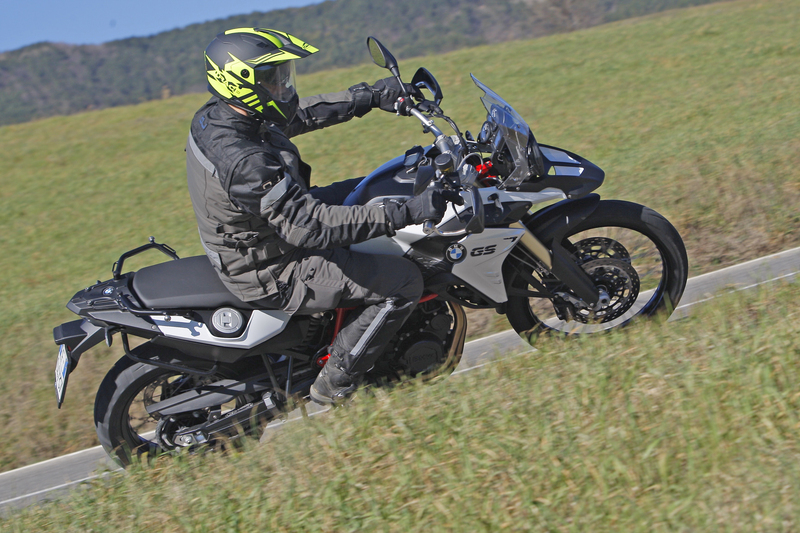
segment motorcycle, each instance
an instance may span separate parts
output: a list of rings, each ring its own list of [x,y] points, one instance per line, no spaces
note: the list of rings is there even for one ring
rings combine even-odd
[[[538,143],[526,122],[506,101],[472,75],[488,115],[476,138],[462,131],[440,108],[444,94],[432,73],[420,67],[411,82],[421,93],[399,97],[396,108],[399,115],[417,118],[435,141],[426,147],[416,146],[373,171],[351,192],[344,205],[381,204],[392,198],[406,199],[432,187],[458,192],[462,201],[449,203],[441,222],[428,221],[349,247],[359,252],[403,256],[417,263],[425,279],[425,292],[416,309],[388,345],[382,357],[366,377],[374,385],[416,376],[428,378],[450,374],[461,358],[467,329],[465,308],[489,308],[506,315],[512,327],[530,343],[544,331],[589,334],[623,326],[636,317],[671,311],[681,299],[689,267],[681,236],[663,216],[644,206],[617,200],[602,200],[593,191],[603,183],[605,172],[585,158],[561,148]],[[150,238],[150,242],[121,256],[112,269],[112,279],[95,284],[75,294],[66,307],[81,318],[53,329],[58,350],[55,385],[58,408],[62,406],[69,378],[84,352],[103,341],[110,346],[115,335],[120,337],[125,354],[106,375],[96,395],[94,418],[99,440],[110,456],[125,466],[137,455],[185,448],[198,449],[223,447],[246,434],[257,433],[298,401],[303,401],[328,356],[328,349],[347,318],[349,308],[293,317],[278,309],[264,309],[239,300],[225,288],[205,255],[180,259],[173,249]],[[396,60],[385,46],[370,36],[367,41],[374,62],[401,80]],[[123,274],[126,259],[154,248],[172,260]],[[454,133],[445,135],[436,120],[449,124]]]

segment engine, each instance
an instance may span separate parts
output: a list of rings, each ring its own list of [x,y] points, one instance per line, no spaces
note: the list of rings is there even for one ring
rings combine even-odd
[[[385,354],[376,364],[370,374],[373,379],[396,379],[402,376],[414,376],[432,372],[440,368],[446,361],[454,335],[454,319],[448,305],[443,301],[432,300],[418,305],[415,310],[387,347]]]

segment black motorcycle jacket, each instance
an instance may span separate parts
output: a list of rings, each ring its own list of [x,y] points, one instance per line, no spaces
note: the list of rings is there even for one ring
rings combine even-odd
[[[299,248],[325,249],[344,246],[393,232],[382,206],[338,206],[354,186],[353,180],[310,190],[311,167],[304,162],[289,137],[347,121],[356,116],[361,116],[371,109],[371,94],[360,85],[346,91],[301,99],[298,113],[285,129],[239,114],[220,99],[214,97],[198,111],[193,120],[187,146],[187,179],[202,243],[207,254],[228,289],[243,301],[250,301],[272,296],[280,289],[285,290],[294,266],[291,252]]]

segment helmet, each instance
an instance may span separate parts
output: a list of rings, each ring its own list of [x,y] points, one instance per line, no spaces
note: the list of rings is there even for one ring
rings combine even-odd
[[[245,110],[255,117],[283,126],[292,120],[297,110],[299,99],[296,90],[294,60],[306,57],[319,50],[287,33],[269,29],[253,28],[237,28],[218,34],[205,51],[205,57],[209,91],[228,103]]]

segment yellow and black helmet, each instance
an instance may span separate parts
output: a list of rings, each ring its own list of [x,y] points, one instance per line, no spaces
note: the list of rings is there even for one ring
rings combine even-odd
[[[286,125],[296,115],[299,99],[296,90],[294,60],[306,57],[319,50],[289,34],[276,30],[256,28],[236,28],[219,34],[209,45],[205,51],[205,57],[209,91],[229,103],[245,110],[257,117],[279,125]]]

